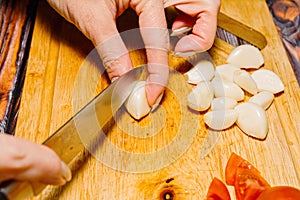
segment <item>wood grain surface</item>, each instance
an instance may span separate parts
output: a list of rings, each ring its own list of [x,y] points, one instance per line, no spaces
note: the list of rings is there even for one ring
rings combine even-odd
[[[207,132],[203,120],[203,113],[191,112],[186,106],[186,97],[192,86],[187,85],[180,73],[186,71],[199,57],[195,57],[189,61],[170,56],[170,67],[176,70],[171,73],[171,79],[161,106],[157,111],[140,121],[132,120],[122,107],[97,152],[92,154],[86,150],[70,164],[73,174],[73,180],[64,186],[50,186],[41,194],[33,199],[162,199],[169,194],[175,199],[204,199],[210,182],[215,176],[224,181],[224,169],[231,152],[235,152],[251,162],[261,171],[263,176],[273,185],[288,185],[300,188],[300,108],[300,90],[294,73],[265,1],[261,0],[237,1],[223,0],[221,11],[244,24],[257,30],[265,36],[267,41],[267,46],[261,50],[265,60],[263,68],[272,70],[279,75],[285,85],[285,91],[278,95],[267,112],[269,131],[267,138],[263,141],[256,140],[245,135],[235,126],[225,131],[221,139],[210,155],[203,159],[199,159],[199,151]],[[100,60],[92,45],[77,29],[62,18],[43,1],[40,1],[34,29],[18,120],[15,135],[37,142],[41,143],[97,94],[109,84],[107,77],[103,72]],[[224,63],[228,53],[233,47],[217,40],[218,43],[209,52],[216,65]],[[135,50],[130,53],[135,67],[145,63],[144,50]],[[233,196],[233,188],[228,187]]]

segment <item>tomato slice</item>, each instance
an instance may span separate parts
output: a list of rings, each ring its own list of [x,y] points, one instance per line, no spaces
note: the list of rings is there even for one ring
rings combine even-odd
[[[208,190],[207,196],[207,200],[230,200],[230,196],[229,192],[227,188],[223,182],[217,178],[214,178],[211,183]]]
[[[235,191],[237,200],[252,200],[257,198],[265,189],[270,187],[269,183],[261,176],[259,171],[251,164],[247,161],[236,154],[232,153],[228,161],[227,166],[226,164],[225,175],[226,183],[235,187]]]
[[[300,190],[289,186],[277,186],[266,189],[264,192],[261,193],[257,199],[258,200],[279,200],[299,200],[300,198]]]
[[[227,163],[225,170],[225,175],[226,183],[229,185],[234,185],[235,182],[236,172],[237,169],[240,168],[248,169],[249,170],[254,172],[252,173],[260,173],[253,165],[246,160],[234,153],[232,153]]]

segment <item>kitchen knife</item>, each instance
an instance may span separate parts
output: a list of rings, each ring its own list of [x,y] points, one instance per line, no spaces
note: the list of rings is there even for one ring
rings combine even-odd
[[[49,147],[57,153],[61,160],[68,164],[86,148],[89,148],[89,145],[93,145],[93,141],[101,134],[102,128],[107,125],[119,108],[121,107],[128,97],[136,83],[141,77],[144,67],[138,67],[128,72],[112,83],[77,113],[72,117],[51,136],[46,140],[43,144]],[[0,200],[5,199],[12,200],[25,199],[37,195],[47,186],[43,184],[31,184],[30,182],[22,181],[9,181],[4,184],[4,187],[0,189]]]

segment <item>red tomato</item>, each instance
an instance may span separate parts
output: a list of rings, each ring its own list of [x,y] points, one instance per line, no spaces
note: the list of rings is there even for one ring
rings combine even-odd
[[[259,171],[251,164],[247,161],[241,157],[234,153],[232,153],[227,163],[225,170],[225,175],[226,183],[229,185],[234,185],[236,175],[236,171],[238,168],[242,168],[247,169],[251,171],[253,171],[253,173],[258,173],[259,175]]]
[[[207,195],[207,200],[230,200],[230,196],[229,192],[227,188],[223,182],[217,178],[214,178],[209,187]]]
[[[272,187],[267,189],[261,193],[257,199],[258,200],[295,200],[299,200],[300,198],[300,190],[289,186],[275,186],[277,187]]]
[[[259,171],[251,164],[250,163],[234,153],[232,153],[231,157],[230,157],[226,166],[225,173],[225,177],[227,184],[232,185],[234,185],[237,200],[252,200],[257,198],[265,189],[270,187],[270,186],[266,180],[261,176]]]

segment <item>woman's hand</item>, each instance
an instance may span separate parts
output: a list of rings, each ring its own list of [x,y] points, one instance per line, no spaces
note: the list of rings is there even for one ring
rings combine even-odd
[[[188,35],[181,38],[176,45],[174,50],[176,55],[191,55],[195,53],[205,51],[209,49],[213,44],[216,32],[217,24],[217,15],[219,11],[220,4],[220,0],[164,0],[164,7],[174,6],[177,10],[180,13],[173,23],[172,29],[174,33],[179,30],[191,28],[192,29],[192,33]]]
[[[146,92],[149,105],[152,106],[155,102],[158,96],[163,92],[164,88],[167,83],[169,70],[168,65],[169,37],[165,17],[163,4],[162,0],[90,0],[86,1],[80,0],[75,1],[67,0],[48,0],[48,3],[67,20],[75,25],[85,36],[91,40],[97,49],[105,67],[110,79],[113,80],[121,76],[132,68],[132,64],[127,50],[118,32],[116,25],[116,19],[129,7],[133,8],[139,17],[139,24],[140,30],[146,50],[147,60],[147,67],[149,74],[147,80]]]
[[[6,180],[13,179],[15,180],[37,182],[46,184],[57,185],[62,185],[71,180],[71,172],[67,165],[61,161],[59,157],[52,150],[45,146],[41,145],[19,138],[6,134],[0,133],[0,156],[1,160],[0,165],[0,182]]]

